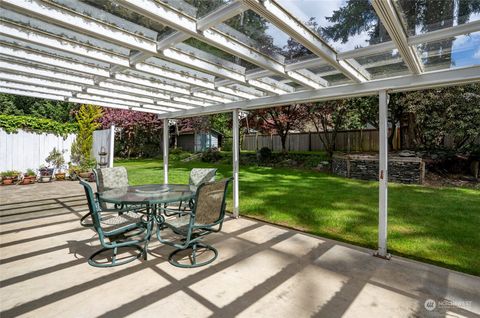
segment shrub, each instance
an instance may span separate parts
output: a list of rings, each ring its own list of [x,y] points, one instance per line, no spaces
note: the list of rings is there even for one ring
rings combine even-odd
[[[191,153],[183,150],[180,147],[172,149],[169,153],[169,156],[170,160],[175,161],[179,161],[187,158],[191,156]]]
[[[32,169],[27,169],[25,175],[25,176],[30,177],[36,176],[36,172]]]
[[[24,129],[22,130],[38,133],[51,133],[60,136],[65,137],[69,134],[76,132],[78,128],[77,124],[73,123],[61,123],[50,119],[34,117],[35,116],[21,116],[5,115],[1,114],[0,117],[0,128],[4,129],[8,133],[17,133],[19,129]]]
[[[222,156],[220,152],[217,148],[211,148],[204,152],[203,153],[201,159],[204,162],[215,163],[221,160],[222,158]]]
[[[21,173],[18,171],[12,170],[8,170],[10,171],[6,171],[1,173],[0,174],[2,177],[13,178],[18,177]]]
[[[61,169],[65,163],[65,160],[63,156],[64,150],[62,152],[58,150],[54,147],[52,151],[50,152],[48,156],[45,160],[47,163],[58,169]]]
[[[272,156],[272,152],[270,148],[266,147],[262,147],[257,153],[257,158],[260,164],[261,163],[266,163],[270,161]]]

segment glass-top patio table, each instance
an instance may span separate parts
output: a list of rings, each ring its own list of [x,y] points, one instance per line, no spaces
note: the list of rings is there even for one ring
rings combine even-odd
[[[145,207],[147,211],[141,212],[141,209],[135,209],[140,213],[145,214],[146,218],[145,222],[149,222],[153,228],[154,222],[159,225],[163,223],[165,219],[159,211],[164,210],[161,206],[173,202],[188,201],[194,198],[196,189],[194,186],[179,184],[150,184],[145,185],[122,187],[98,193],[98,197],[99,201],[123,205],[124,206]],[[144,249],[148,250],[148,241],[151,241],[149,236]]]
[[[151,184],[145,185],[123,187],[110,190],[99,193],[99,200],[105,202],[126,205],[144,205],[148,207],[151,207],[155,205],[183,201],[188,201],[195,197],[195,187],[189,185],[179,184]]]

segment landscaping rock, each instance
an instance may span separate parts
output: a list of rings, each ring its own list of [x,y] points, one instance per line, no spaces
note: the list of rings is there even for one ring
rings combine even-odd
[[[414,151],[405,150],[398,152],[398,156],[403,157],[415,157],[415,155],[416,155]]]
[[[368,180],[378,180],[378,175],[379,165],[377,156],[367,155],[334,155],[332,161],[332,173],[341,176],[350,178]],[[424,180],[425,170],[425,163],[421,158],[413,157],[390,157],[388,164],[388,181],[411,184],[422,184]]]

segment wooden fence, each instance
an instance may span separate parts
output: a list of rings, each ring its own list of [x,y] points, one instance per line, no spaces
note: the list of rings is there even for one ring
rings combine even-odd
[[[369,152],[378,151],[379,147],[378,138],[378,131],[374,129],[362,130],[341,131],[337,133],[336,140],[336,151],[354,152],[357,151]],[[286,146],[289,151],[321,151],[325,149],[316,132],[310,133],[292,133],[287,136]],[[267,147],[275,151],[282,151],[280,136],[276,135],[257,135],[250,134],[243,137],[242,150],[249,150],[253,151],[261,149],[263,147]],[[394,148],[399,149],[400,143],[399,134],[397,133],[394,139]]]
[[[24,172],[28,169],[38,169],[41,165],[46,164],[45,159],[53,149],[54,147],[61,151],[65,149],[64,158],[66,163],[71,162],[71,146],[77,135],[71,134],[65,138],[51,134],[43,133],[39,134],[20,130],[16,133],[7,134],[4,130],[0,129],[0,171],[12,170],[16,170]],[[110,134],[110,130],[94,131],[94,148],[93,152],[98,162],[100,158],[98,154],[102,146],[109,152]]]

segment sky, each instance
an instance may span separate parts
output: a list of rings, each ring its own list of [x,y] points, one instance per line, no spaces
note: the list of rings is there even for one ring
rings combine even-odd
[[[325,19],[333,14],[333,11],[345,5],[346,1],[344,0],[277,0],[280,4],[282,6],[303,22],[308,21],[311,17],[315,17],[318,24],[323,27],[330,25],[332,25]],[[338,51],[346,51],[351,50],[357,47],[362,47],[367,46],[369,37],[366,31],[361,33],[361,34],[351,37],[347,43],[344,43],[329,41],[329,44]],[[270,27],[267,31],[268,34],[272,36],[276,45],[280,47],[285,46],[289,37],[279,29]]]
[[[302,21],[308,21],[310,17],[315,17],[319,25],[324,27],[330,25],[326,18],[332,15],[333,11],[346,4],[346,0],[277,0],[282,6]],[[457,36],[453,43],[452,66],[459,67],[480,64],[480,31],[469,35]],[[361,34],[350,37],[347,43],[329,41],[329,44],[335,49],[340,52],[352,50],[358,47],[363,47],[368,46],[369,36],[367,32],[362,32]],[[273,25],[269,25],[267,32],[274,40],[274,44],[280,47],[284,47],[290,37],[284,33]],[[480,14],[476,13],[471,15],[469,21],[480,20]]]

